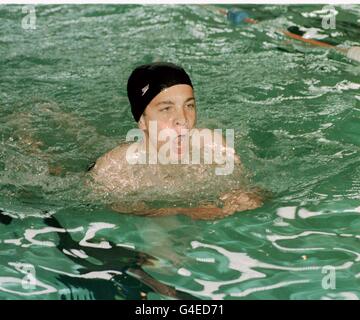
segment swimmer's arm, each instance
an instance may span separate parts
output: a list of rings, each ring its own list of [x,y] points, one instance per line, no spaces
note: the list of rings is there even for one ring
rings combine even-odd
[[[125,146],[121,145],[109,151],[97,159],[95,163],[88,169],[88,174],[96,180],[100,180],[110,174],[113,174],[117,172],[121,171],[122,165],[122,161],[119,161],[120,156],[124,147]]]
[[[236,212],[255,209],[263,205],[263,200],[259,193],[260,192],[250,192],[237,189],[227,193],[222,194],[220,198],[223,204],[221,207],[211,203],[202,205],[202,206],[190,208],[179,207],[161,208],[149,208],[143,203],[139,203],[135,205],[129,205],[122,203],[116,203],[111,205],[112,210],[123,213],[127,213],[144,216],[153,217],[167,216],[181,214],[188,216],[194,219],[209,220],[220,218],[234,214]]]
[[[95,195],[103,195],[113,191],[116,186],[112,180],[112,176],[121,170],[121,164],[117,162],[115,167],[114,162],[111,158],[111,154],[112,153],[108,152],[96,160],[96,162],[92,163],[90,167],[88,167],[84,181],[85,187],[92,191]]]
[[[225,215],[230,215],[237,212],[248,210],[252,210],[262,206],[265,197],[269,197],[270,193],[266,191],[259,188],[254,188],[253,190],[247,191],[240,189],[235,189],[230,192],[224,193],[220,196],[220,201],[223,201],[222,212]],[[215,137],[214,141],[221,141],[223,150],[234,158],[234,162],[240,169],[244,170],[244,168],[240,158],[233,147],[229,146],[228,145],[223,135],[216,131],[213,131],[214,137]]]
[[[225,193],[220,196],[220,200],[224,203],[222,208],[223,212],[229,215],[234,214],[232,213],[248,210],[252,210],[258,208],[262,206],[264,200],[263,191],[259,189],[255,189],[251,191],[245,191],[240,189],[236,189],[229,192]]]
[[[222,209],[215,206],[208,206],[189,208],[178,207],[158,208],[150,208],[142,203],[130,207],[125,204],[121,203],[116,203],[111,205],[111,209],[118,212],[129,214],[134,214],[139,216],[156,217],[170,216],[180,214],[186,215],[194,219],[210,220],[224,216],[222,212]]]

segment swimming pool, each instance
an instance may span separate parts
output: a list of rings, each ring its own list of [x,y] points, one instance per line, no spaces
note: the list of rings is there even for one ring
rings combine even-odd
[[[20,6],[1,5],[0,10],[1,25],[0,34],[0,128],[1,138],[0,171],[0,299],[156,299],[178,298],[223,299],[358,299],[360,295],[360,168],[359,118],[360,114],[360,65],[334,51],[313,47],[286,38],[276,30],[294,25],[315,28],[318,34],[331,35],[326,39],[349,46],[360,45],[360,5],[337,6],[336,30],[321,30],[321,6],[301,6],[249,5],[240,7],[260,22],[254,25],[233,26],[222,16],[205,6],[73,5],[36,6],[36,29],[22,29],[22,20],[26,14]],[[96,201],[88,201],[89,196],[82,183],[87,165],[124,140],[126,132],[134,126],[126,94],[126,80],[134,66],[159,59],[172,61],[183,66],[192,77],[198,102],[200,126],[235,129],[235,146],[255,184],[274,193],[262,208],[213,221],[195,221],[183,216],[151,219],[115,213]]]

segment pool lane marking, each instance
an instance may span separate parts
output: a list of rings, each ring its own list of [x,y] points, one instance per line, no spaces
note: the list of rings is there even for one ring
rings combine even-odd
[[[355,61],[360,62],[360,46],[354,46],[347,48],[338,47],[319,40],[312,39],[308,39],[287,30],[279,29],[277,31],[290,38],[296,40],[303,42],[316,47],[320,47],[335,50],[341,53],[346,55],[346,57],[350,59]],[[225,9],[219,8],[215,11],[227,17],[229,11]],[[243,21],[250,24],[256,24],[259,22],[251,18],[245,18]],[[207,6],[210,7],[216,8],[213,6]]]

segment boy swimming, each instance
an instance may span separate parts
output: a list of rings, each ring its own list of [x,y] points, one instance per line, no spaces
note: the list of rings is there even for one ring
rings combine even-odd
[[[241,163],[239,158],[235,153],[232,143],[227,143],[218,130],[202,129],[196,128],[197,109],[193,87],[190,78],[183,68],[171,63],[157,62],[136,67],[128,79],[127,90],[133,116],[139,127],[135,135],[139,139],[135,142],[122,144],[111,150],[99,158],[89,172],[95,187],[98,191],[108,193],[123,193],[145,191],[160,185],[167,189],[176,189],[176,183],[192,172],[190,181],[204,184],[209,175],[206,166],[216,163],[223,165],[215,169],[216,175],[224,175],[231,174],[235,163],[237,169],[241,168]],[[205,219],[227,216],[237,211],[254,209],[262,205],[262,199],[256,192],[237,188],[221,194],[219,198],[220,205],[208,203],[195,207],[149,208],[145,205],[140,203],[129,207],[118,202],[112,205],[112,209],[121,212],[128,212],[140,215],[155,216],[178,214],[184,214],[194,218]]]

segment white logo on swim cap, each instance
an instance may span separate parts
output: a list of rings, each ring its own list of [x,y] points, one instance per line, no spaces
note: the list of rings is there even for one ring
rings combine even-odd
[[[143,88],[142,89],[142,96],[147,92],[149,88],[149,84],[148,84]]]

